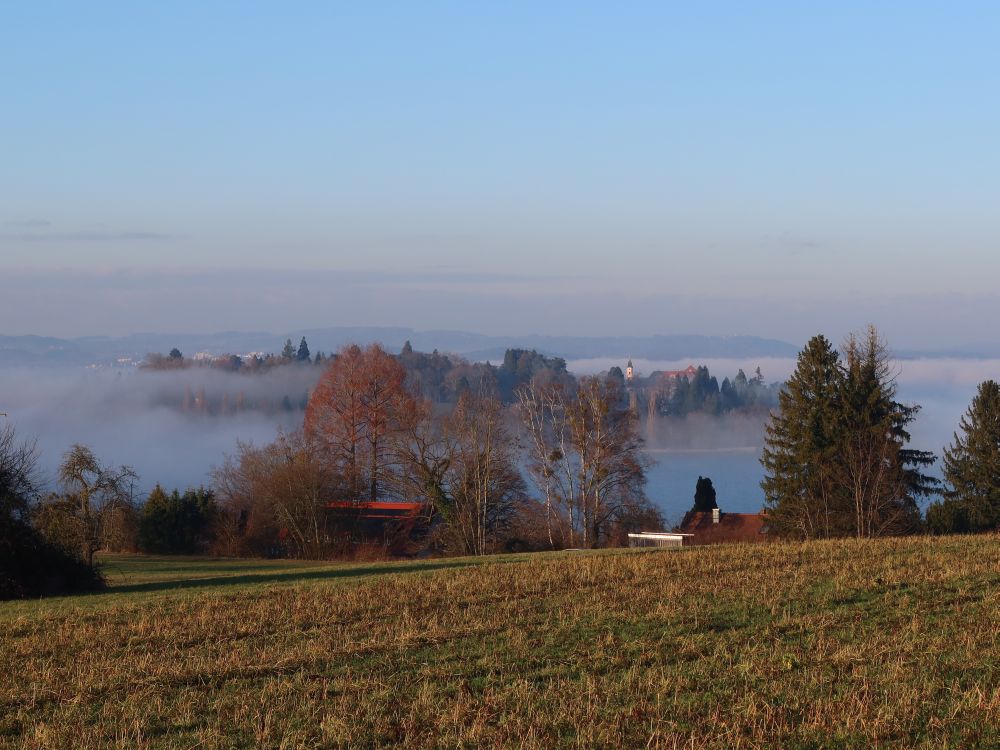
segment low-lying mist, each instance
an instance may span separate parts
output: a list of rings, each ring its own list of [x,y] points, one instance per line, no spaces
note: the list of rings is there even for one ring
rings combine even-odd
[[[204,368],[159,372],[128,370],[72,370],[30,369],[0,370],[0,411],[6,411],[22,437],[36,437],[41,456],[40,469],[52,478],[63,455],[74,442],[90,446],[104,463],[131,465],[140,475],[140,490],[145,492],[158,482],[171,488],[209,483],[211,467],[219,465],[227,454],[234,452],[236,441],[271,442],[279,429],[294,429],[302,424],[303,413],[298,406],[318,376],[317,368],[280,367],[264,374],[247,375]],[[199,410],[199,398],[209,405],[230,404],[228,411],[217,414]],[[239,401],[248,405],[240,411],[235,408]],[[286,397],[293,407],[287,410]]]
[[[287,366],[252,375],[200,368],[173,371],[0,369],[0,411],[6,412],[21,436],[38,438],[42,469],[51,479],[65,451],[76,441],[90,446],[105,463],[133,465],[141,477],[140,490],[147,491],[156,483],[180,488],[209,482],[211,469],[235,450],[236,441],[270,442],[280,429],[292,430],[302,425],[302,403],[320,373],[320,368]],[[766,414],[728,414],[718,418],[696,413],[681,419],[642,419],[649,456],[658,463],[650,470],[649,495],[672,517],[689,507],[698,474],[712,477],[720,491],[720,504],[731,510],[755,510],[761,506],[759,452],[763,439]],[[949,442],[980,381],[1000,377],[1000,360],[925,359],[899,361],[899,398],[924,407],[911,428],[914,446],[940,453]],[[759,365],[767,382],[785,379],[795,367],[792,359],[633,362],[641,373],[706,364],[717,378],[732,377],[741,368],[750,375]],[[604,371],[619,360],[572,361],[569,368],[577,374]]]
[[[988,379],[1000,380],[1000,359],[973,359],[935,358],[896,360],[895,365],[900,400],[922,406],[917,419],[910,427],[914,445],[938,453],[949,443],[979,384]],[[664,449],[722,449],[762,445],[765,419],[749,415],[742,419],[736,416],[705,420],[701,419],[669,420],[648,430],[647,434],[651,448]],[[732,377],[741,369],[750,376],[758,366],[766,382],[783,381],[795,370],[796,361],[791,358],[761,358],[754,359],[675,360],[669,361],[632,360],[639,375],[646,375],[655,370],[681,370],[692,364],[707,366],[720,383],[724,377]],[[574,360],[567,365],[574,374],[590,374],[607,371],[612,365],[624,366],[620,359]]]
[[[702,413],[694,413],[681,417],[661,417],[645,418],[641,420],[642,432],[647,448],[651,453],[666,451],[720,451],[741,450],[760,447],[763,442],[764,427],[769,415],[764,412],[750,413],[729,413],[715,417]]]

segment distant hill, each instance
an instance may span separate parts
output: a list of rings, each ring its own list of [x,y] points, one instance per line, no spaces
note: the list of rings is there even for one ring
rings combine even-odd
[[[774,339],[752,336],[659,335],[643,336],[494,336],[454,330],[417,330],[405,327],[329,327],[304,329],[282,333],[229,331],[209,333],[138,333],[122,337],[85,337],[69,339],[28,335],[20,336],[0,336],[0,366],[83,366],[91,364],[111,364],[120,359],[139,361],[152,352],[165,353],[176,346],[188,357],[202,351],[213,355],[280,351],[287,338],[295,344],[305,335],[312,352],[334,352],[347,343],[379,342],[390,351],[399,351],[407,340],[418,351],[455,353],[474,361],[500,360],[508,348],[533,349],[548,356],[557,356],[568,360],[609,357],[661,360],[768,357],[795,357],[800,345]],[[1000,357],[1000,344],[983,344],[944,350],[908,350],[899,352],[900,358],[940,357],[983,358]]]
[[[95,359],[93,353],[85,347],[74,341],[55,338],[30,335],[18,336],[0,336],[0,365],[86,365]]]
[[[167,352],[176,346],[189,357],[201,351],[215,354],[279,351],[287,338],[296,344],[304,335],[312,351],[334,352],[346,344],[379,342],[390,351],[398,351],[408,340],[416,350],[454,353],[476,361],[501,359],[508,348],[534,349],[543,354],[570,359],[601,357],[631,357],[662,360],[685,358],[794,356],[799,348],[784,341],[748,336],[667,335],[606,337],[528,335],[524,336],[496,336],[449,330],[420,331],[402,327],[332,327],[300,330],[279,334],[263,332],[224,332],[201,334],[138,333],[123,337],[87,337],[72,339],[32,336],[0,336],[0,365],[68,365],[109,364],[121,358],[140,360],[152,352]]]

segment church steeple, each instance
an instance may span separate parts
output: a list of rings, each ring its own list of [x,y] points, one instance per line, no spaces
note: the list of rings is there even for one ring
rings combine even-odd
[[[630,358],[627,363],[626,369],[625,373],[626,381],[631,381],[634,375],[634,371],[633,364]]]

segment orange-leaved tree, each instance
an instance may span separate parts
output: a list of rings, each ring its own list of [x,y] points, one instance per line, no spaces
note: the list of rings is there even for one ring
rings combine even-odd
[[[385,500],[399,493],[401,471],[394,448],[394,438],[418,416],[417,403],[407,385],[406,369],[377,343],[363,349],[356,345],[345,346],[332,360],[310,396],[305,415],[305,430],[307,438],[317,441],[343,478],[347,499],[353,502]]]

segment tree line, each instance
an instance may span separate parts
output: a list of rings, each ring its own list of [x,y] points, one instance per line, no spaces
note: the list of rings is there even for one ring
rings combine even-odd
[[[777,398],[781,388],[781,383],[766,383],[759,367],[750,378],[741,368],[732,379],[724,377],[721,384],[706,366],[697,366],[691,376],[654,372],[644,378],[634,378],[628,386],[634,400],[633,408],[646,413],[649,417],[683,417],[696,412],[716,416],[733,412],[760,412],[765,413],[777,404]],[[608,375],[625,382],[625,377],[620,367],[612,367]]]
[[[516,382],[519,371],[526,381],[514,388],[516,403],[506,404],[502,395],[510,384],[484,368],[478,381],[468,381],[450,405],[427,398],[407,367],[412,351],[395,356],[374,345],[346,347],[332,360],[311,394],[302,429],[263,447],[241,444],[215,475],[219,499],[239,520],[233,539],[254,549],[273,534],[273,524],[281,525],[294,555],[326,556],[348,540],[326,509],[331,501],[350,506],[392,500],[414,501],[423,506],[429,531],[421,545],[428,551],[453,554],[483,554],[504,550],[607,545],[622,541],[628,525],[644,522],[656,513],[644,493],[646,467],[636,424],[620,385],[604,376],[576,379],[558,377],[537,355],[511,355],[508,367],[496,368]],[[540,501],[529,484],[544,495]]]
[[[419,506],[421,533],[410,540],[409,554],[483,554],[506,551],[624,544],[628,532],[664,523],[644,492],[646,467],[636,422],[620,383],[604,376],[572,378],[563,363],[532,352],[513,350],[500,367],[469,368],[460,376],[454,403],[442,403],[426,395],[433,381],[422,368],[442,355],[390,354],[376,346],[348,346],[329,359],[309,398],[302,427],[261,446],[241,442],[213,474],[212,487],[169,492],[158,486],[140,503],[134,490],[138,479],[130,467],[105,465],[87,446],[75,445],[64,456],[53,493],[33,474],[38,454],[27,444],[0,454],[0,464],[11,478],[10,502],[4,544],[34,539],[60,558],[93,572],[95,551],[136,551],[173,554],[280,555],[317,559],[357,554],[365,539],[349,514],[331,512],[331,507],[361,508],[367,503],[406,501]],[[29,596],[41,590],[37,581],[9,591]]]
[[[407,341],[396,358],[406,369],[410,387],[423,398],[438,404],[455,404],[462,394],[473,388],[491,390],[505,406],[514,403],[516,390],[529,381],[537,378],[569,384],[574,380],[562,358],[546,356],[535,351],[514,348],[506,350],[502,361],[498,366],[488,362],[472,362],[453,354],[419,352]],[[258,354],[243,356],[232,354],[201,358],[189,358],[175,348],[167,354],[155,353],[147,355],[140,369],[146,371],[164,371],[203,368],[250,375],[267,373],[286,366],[320,365],[316,369],[317,377],[332,360],[336,360],[339,354],[325,355],[320,351],[313,357],[304,336],[296,349],[289,338],[280,353]],[[210,400],[203,391],[188,393],[176,404],[188,411],[201,411]],[[287,410],[304,410],[306,401],[301,394],[288,394],[281,405]],[[234,398],[231,408],[271,408],[273,404],[236,403]],[[216,404],[215,411],[226,411]]]
[[[920,407],[897,400],[896,374],[888,345],[872,325],[862,336],[851,335],[840,352],[823,336],[813,337],[799,354],[796,369],[779,394],[778,407],[767,426],[761,462],[766,475],[762,483],[770,532],[779,536],[808,539],[850,536],[871,537],[919,532],[948,533],[995,530],[1000,526],[1000,390],[994,381],[983,382],[952,443],[944,452],[943,482],[927,472],[937,459],[933,453],[911,447],[908,427],[916,420]],[[921,500],[938,495],[941,499],[929,504],[925,518],[921,516]]]
[[[95,552],[137,550],[162,554],[283,555],[315,559],[357,554],[366,538],[350,515],[330,510],[403,500],[419,506],[422,532],[409,538],[411,554],[486,554],[502,551],[612,546],[625,543],[629,532],[663,527],[663,519],[645,495],[647,460],[625,386],[614,373],[577,379],[565,372],[565,362],[513,349],[501,365],[464,370],[453,404],[437,400],[434,373],[443,371],[440,354],[417,354],[407,347],[397,356],[374,346],[347,346],[327,361],[308,401],[302,428],[262,445],[240,443],[213,475],[212,487],[169,491],[158,486],[140,503],[133,469],[103,463],[87,446],[75,445],[63,456],[53,492],[38,474],[35,444],[18,438],[9,424],[0,433],[0,597],[7,598],[99,586]],[[782,388],[765,433],[763,485],[768,528],[775,536],[808,539],[848,536],[869,537],[919,532],[963,533],[1000,528],[1000,385],[983,382],[944,455],[942,484],[929,473],[934,454],[911,447],[909,429],[920,407],[899,401],[890,350],[875,329],[850,337],[839,352],[822,336],[813,337],[799,355],[794,374]],[[717,508],[710,479],[699,477],[695,509]],[[938,497],[921,516],[922,499]]]
[[[224,354],[215,356],[187,358],[176,346],[168,354],[156,353],[147,354],[140,366],[141,369],[157,371],[186,369],[199,367],[212,368],[230,372],[241,372],[250,374],[266,372],[276,367],[293,364],[301,366],[307,364],[322,365],[328,358],[321,352],[312,355],[305,337],[302,337],[298,346],[294,346],[291,339],[287,339],[281,353],[254,354],[243,356],[235,354]]]

